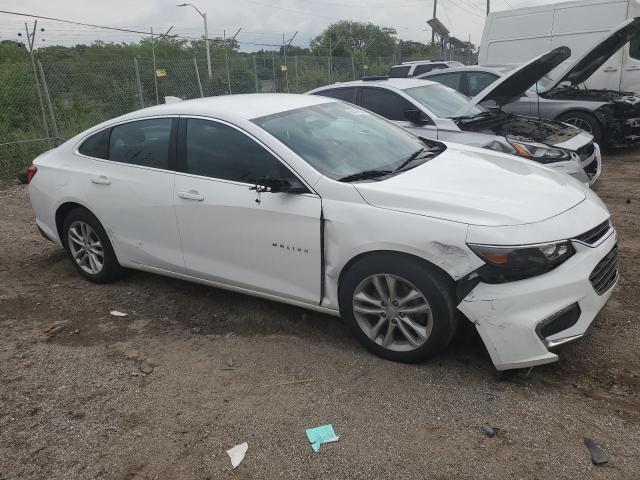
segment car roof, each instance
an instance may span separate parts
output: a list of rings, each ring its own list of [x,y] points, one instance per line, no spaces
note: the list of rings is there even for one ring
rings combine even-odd
[[[189,100],[173,102],[146,108],[133,112],[118,118],[123,119],[157,115],[182,115],[213,116],[223,119],[236,119],[240,118],[249,120],[277,113],[334,101],[330,99],[299,94],[286,94],[282,93],[270,94],[254,93],[200,98]]]
[[[393,65],[391,68],[407,66],[426,64],[435,64],[433,65],[442,64],[449,64],[453,61],[437,60],[420,60],[416,61],[411,61],[403,62],[400,64]]]
[[[446,73],[469,72],[467,71],[478,72],[482,72],[491,73],[495,74],[499,76],[503,76],[507,70],[511,70],[513,67],[505,67],[501,69],[496,67],[486,67],[480,66],[474,65],[476,66],[468,66],[451,68],[444,70],[439,70],[428,72],[419,76],[421,78],[425,78],[433,75]]]
[[[387,78],[389,79],[371,80],[361,80],[345,82],[339,82],[314,89],[310,93],[314,93],[320,91],[339,88],[362,86],[372,86],[403,90],[408,88],[436,84],[437,82],[422,79],[412,78]]]

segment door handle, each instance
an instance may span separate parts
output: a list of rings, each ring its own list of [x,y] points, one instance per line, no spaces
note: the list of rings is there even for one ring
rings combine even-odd
[[[204,196],[199,193],[198,191],[194,190],[188,190],[190,191],[180,192],[179,191],[178,196],[183,199],[188,200],[202,201],[204,200]]]
[[[93,177],[90,179],[92,183],[100,185],[110,185],[111,183],[110,179],[103,175],[97,177]]]
[[[632,66],[625,69],[628,71],[635,71],[640,70],[640,66]]]
[[[611,67],[611,66],[606,68],[602,71],[607,72],[613,72],[617,71],[617,68],[615,67]]]

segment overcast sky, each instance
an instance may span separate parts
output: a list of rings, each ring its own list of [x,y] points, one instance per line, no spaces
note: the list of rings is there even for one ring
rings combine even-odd
[[[378,25],[396,28],[398,39],[424,41],[431,38],[426,21],[432,16],[433,0],[192,0],[201,11],[208,13],[209,36],[222,36],[224,30],[231,36],[239,28],[243,28],[237,39],[242,42],[242,50],[260,49],[250,43],[275,44],[282,42],[282,33],[287,38],[298,30],[294,45],[305,46],[328,25],[342,19],[373,23]],[[2,10],[41,15],[101,25],[118,26],[147,31],[153,26],[155,31],[164,31],[174,24],[173,33],[195,37],[203,34],[202,18],[190,7],[175,7],[183,1],[159,0],[3,0],[0,4]],[[456,37],[478,44],[481,37],[487,0],[438,0],[438,17]],[[136,41],[140,35],[108,31],[39,19],[38,28],[44,27],[46,32],[38,32],[37,46],[63,44],[89,43],[93,40],[115,41]],[[24,21],[28,19],[0,13],[0,40],[18,40],[17,32],[24,32]],[[493,11],[550,3],[554,0],[491,0]]]

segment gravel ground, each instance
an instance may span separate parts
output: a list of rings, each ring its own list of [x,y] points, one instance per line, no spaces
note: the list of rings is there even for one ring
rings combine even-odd
[[[639,346],[640,167],[636,150],[609,154],[597,190],[612,211],[620,239],[621,271],[620,286],[597,319],[592,336],[562,349],[559,363],[509,375],[497,375],[478,337],[470,332],[455,341],[449,351],[428,363],[410,366],[383,361],[362,350],[338,319],[267,301],[134,271],[118,284],[93,285],[77,276],[63,251],[41,238],[35,228],[25,186],[11,185],[0,187],[0,480],[13,479],[349,478],[508,479],[640,478],[640,359]],[[313,454],[305,435],[305,429],[331,422],[341,439]],[[597,467],[592,464],[582,438],[590,437],[602,446],[610,463]],[[233,471],[225,450],[246,440],[250,444],[246,459]],[[496,428],[497,436],[487,439],[480,429],[485,422]],[[65,325],[56,335],[42,332],[57,321]],[[118,319],[108,313],[115,308],[129,315]]]

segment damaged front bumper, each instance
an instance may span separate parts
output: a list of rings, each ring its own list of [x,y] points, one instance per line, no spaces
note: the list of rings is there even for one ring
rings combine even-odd
[[[572,151],[572,160],[558,162],[549,165],[555,170],[572,176],[581,182],[588,186],[592,186],[600,175],[602,166],[601,152],[599,146],[593,141],[593,137],[585,132],[583,132],[569,140],[555,145],[555,146]]]
[[[570,259],[549,273],[529,279],[499,284],[480,283],[463,299],[458,308],[476,327],[497,369],[502,370],[529,367],[558,361],[558,355],[549,349],[580,338],[585,335],[596,316],[608,300],[617,281],[616,236],[613,228],[610,234],[594,247],[573,240],[576,253]],[[606,279],[599,278],[606,274]]]

